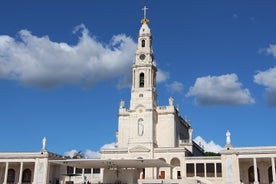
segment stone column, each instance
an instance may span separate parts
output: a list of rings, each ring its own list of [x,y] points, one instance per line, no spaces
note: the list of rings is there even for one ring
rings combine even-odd
[[[206,163],[204,163],[204,177],[206,178],[207,177],[207,173],[206,168],[207,170]]]
[[[254,184],[259,184],[258,177],[258,173],[257,162],[256,158],[253,158],[254,166]]]
[[[194,163],[194,176],[198,176],[197,175],[196,163]]]
[[[155,179],[159,179],[159,167],[156,167],[156,175]]]
[[[9,162],[6,162],[5,173],[4,177],[4,181],[3,184],[7,184],[7,178],[8,174]]]
[[[22,163],[21,161],[20,166],[19,179],[18,184],[21,184],[22,183],[22,179],[23,165],[23,161]]]
[[[214,176],[216,179],[217,177],[217,163],[215,161],[214,166],[214,173],[215,171]]]
[[[272,171],[272,175],[273,179],[272,184],[276,184],[276,180],[275,169],[275,161],[273,156],[271,159]]]

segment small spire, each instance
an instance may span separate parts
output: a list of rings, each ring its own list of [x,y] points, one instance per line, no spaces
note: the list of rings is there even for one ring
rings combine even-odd
[[[147,11],[148,9],[145,5],[142,9],[144,12],[144,17],[141,21],[141,24],[149,24],[149,21],[146,17]]]

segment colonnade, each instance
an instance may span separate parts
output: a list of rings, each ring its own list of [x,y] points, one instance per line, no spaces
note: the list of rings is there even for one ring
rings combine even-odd
[[[22,161],[17,162],[13,161],[10,161],[2,162],[3,165],[1,169],[3,173],[4,170],[4,177],[2,178],[0,178],[2,180],[3,184],[8,184],[9,181],[8,180],[9,169],[13,169],[15,172],[11,179],[14,180],[14,183],[21,184],[22,184],[23,178],[23,173],[24,169],[29,169],[32,171],[31,174],[31,181],[33,180],[34,174],[33,176],[34,171],[34,167],[35,163],[34,161],[29,161],[29,160],[24,162]],[[24,163],[28,164],[29,167],[26,167],[24,168]],[[19,164],[19,168],[18,170],[18,166]],[[19,175],[18,173],[19,170]]]
[[[240,171],[241,183],[253,182],[254,184],[259,184],[263,183],[272,182],[272,184],[276,184],[276,176],[275,161],[275,157],[248,157],[242,156],[242,158],[239,158],[239,165]],[[249,172],[250,164],[252,168],[253,167],[254,179],[254,181],[252,181],[252,178],[249,178]],[[272,178],[267,177],[271,174],[272,177]],[[271,166],[271,172],[268,170]],[[258,167],[262,164],[263,167]],[[268,180],[272,180],[273,181],[268,181]],[[253,162],[253,166],[252,165]]]

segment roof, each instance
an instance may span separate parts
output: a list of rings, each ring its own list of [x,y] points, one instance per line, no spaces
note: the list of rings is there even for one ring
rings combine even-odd
[[[66,160],[51,160],[50,163],[54,163],[54,164],[70,166],[80,168],[140,168],[159,167],[172,167],[171,165],[161,160],[157,159],[68,159]]]

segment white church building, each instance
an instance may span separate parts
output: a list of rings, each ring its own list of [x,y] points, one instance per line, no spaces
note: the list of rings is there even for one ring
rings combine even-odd
[[[100,150],[101,159],[73,159],[50,152],[46,148],[46,138],[42,142],[42,149],[37,152],[0,152],[0,184],[50,184],[97,183],[112,183],[144,184],[157,183],[192,184],[202,183],[207,184],[237,184],[241,183],[248,184],[276,184],[275,160],[276,156],[276,146],[254,147],[232,147],[230,137],[230,132],[226,131],[226,144],[218,156],[204,156],[204,150],[193,141],[193,130],[189,122],[181,117],[172,97],[168,97],[168,104],[160,107],[157,103],[156,74],[157,69],[152,46],[152,35],[149,26],[149,21],[146,16],[146,6],[138,37],[138,44],[132,68],[132,78],[131,97],[129,106],[121,99],[118,111],[118,130],[116,134],[116,144],[114,148]]]

